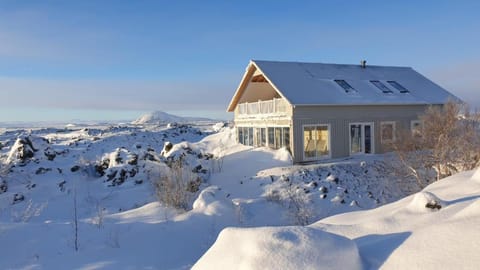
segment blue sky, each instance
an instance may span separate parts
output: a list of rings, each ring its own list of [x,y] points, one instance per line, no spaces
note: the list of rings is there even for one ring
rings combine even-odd
[[[0,1],[0,121],[66,121],[72,119],[110,120],[135,118],[143,112],[158,110],[187,115],[228,118],[232,116],[224,111],[237,86],[250,59],[285,60],[336,63],[356,63],[365,58],[368,64],[410,66],[465,100],[475,107],[480,107],[480,78],[478,71],[480,67],[480,1],[243,1]]]

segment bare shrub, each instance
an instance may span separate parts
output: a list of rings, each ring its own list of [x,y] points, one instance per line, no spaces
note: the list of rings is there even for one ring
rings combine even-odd
[[[23,209],[16,211],[12,211],[11,215],[14,222],[20,222],[24,223],[29,222],[32,217],[39,216],[44,208],[47,206],[47,203],[39,204],[34,204],[32,200],[30,199],[27,203],[24,209]]]
[[[226,154],[225,155],[226,149],[226,145],[221,141],[220,140],[219,145],[213,158],[212,159],[212,171],[214,172],[218,172],[218,173],[222,172],[223,168],[224,161]]]
[[[438,180],[464,170],[470,170],[476,167],[480,164],[480,144],[479,123],[478,119],[470,114],[468,106],[450,101],[443,106],[430,106],[420,118],[424,126],[417,134],[407,130],[399,130],[396,141],[391,146],[395,153],[399,163],[397,174],[407,177],[414,177],[417,181],[420,187],[424,187],[432,180]]]
[[[269,201],[281,204],[287,209],[287,216],[292,220],[295,225],[299,225],[304,226],[309,224],[314,218],[314,210],[310,199],[307,193],[301,188],[297,185],[292,182],[293,176],[288,177],[284,177],[289,180],[280,187],[268,189],[264,195],[266,200]]]
[[[95,215],[92,220],[94,225],[96,225],[98,229],[104,228],[103,227],[105,215],[107,214],[107,211],[105,207],[104,208],[105,201],[109,199],[111,196],[112,192],[110,192],[110,193],[103,197],[97,198],[99,197],[94,196],[89,193],[85,200],[86,200],[87,203],[91,204]]]
[[[314,215],[313,209],[312,209],[310,200],[308,196],[304,191],[304,190],[300,188],[290,184],[286,189],[287,199],[287,203],[289,211],[288,213],[293,219],[296,225],[300,225],[304,226],[308,225],[311,221]]]
[[[154,184],[156,194],[159,201],[164,204],[179,209],[188,210],[192,196],[197,191],[201,181],[191,170],[187,169],[182,159],[174,160],[169,164],[170,169],[159,177],[153,184]]]

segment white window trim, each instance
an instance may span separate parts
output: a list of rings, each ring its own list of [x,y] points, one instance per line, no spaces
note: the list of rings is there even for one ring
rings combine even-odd
[[[272,124],[273,125],[268,125],[262,126],[264,125],[258,126],[255,127],[262,128],[266,128],[266,143],[265,147],[267,147],[273,149],[274,149],[269,146],[268,129],[269,128],[289,128],[290,142],[289,148],[291,149],[292,147],[292,127],[288,125],[284,125]],[[275,141],[274,140],[273,145],[275,145]]]
[[[249,123],[248,123],[246,124],[240,124],[235,126],[237,129],[241,127],[246,128],[252,128],[254,129],[253,134],[253,140],[254,144],[252,146],[257,148],[260,147],[266,147],[270,148],[269,146],[268,129],[269,127],[276,128],[290,128],[290,143],[289,147],[292,148],[292,127],[288,125],[270,124],[272,125],[266,124],[257,125]],[[266,141],[266,145],[264,146],[255,146],[255,142],[257,141],[255,129],[257,128],[265,128]],[[238,130],[236,133],[237,141],[238,143],[239,141],[238,134]]]
[[[374,122],[352,122],[350,123],[349,124],[348,132],[349,144],[349,152],[350,156],[364,155],[368,155],[375,154],[375,129]],[[363,135],[364,128],[362,128],[362,132],[361,134],[363,139],[362,141],[362,145],[363,153],[352,153],[351,150],[351,126],[354,125],[371,125],[371,153],[369,154],[365,153],[365,146],[364,133]]]
[[[330,159],[332,155],[332,151],[331,146],[332,142],[331,131],[331,124],[303,124],[302,127],[301,131],[302,137],[302,147],[301,149],[304,162],[305,161],[313,161],[317,160]],[[326,126],[328,131],[328,146],[329,154],[327,155],[311,157],[305,157],[305,145],[304,128],[307,127],[316,127],[318,126]]]
[[[394,121],[381,121],[380,124],[380,138],[382,143],[388,143],[396,141],[396,122]],[[392,139],[388,139],[384,140],[383,137],[383,130],[382,125],[384,124],[391,124],[393,126],[392,135]]]

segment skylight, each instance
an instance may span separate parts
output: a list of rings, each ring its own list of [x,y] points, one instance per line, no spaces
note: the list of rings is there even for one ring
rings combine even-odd
[[[384,93],[393,93],[392,91],[381,82],[377,80],[371,80],[370,82],[374,85]]]
[[[355,92],[355,89],[349,84],[344,80],[334,80],[336,83],[344,89],[346,93]]]
[[[386,82],[390,84],[390,85],[396,89],[401,93],[409,93],[409,90],[404,87],[397,82],[395,81],[388,81]]]

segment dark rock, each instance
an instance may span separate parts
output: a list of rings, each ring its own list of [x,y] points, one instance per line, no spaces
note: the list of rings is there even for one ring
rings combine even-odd
[[[120,185],[124,183],[127,177],[127,171],[123,169],[121,169],[119,174],[117,178],[113,179],[112,184],[113,186]]]
[[[443,207],[437,202],[435,201],[431,201],[429,202],[424,206],[427,208],[435,210],[439,210]]]
[[[65,187],[66,181],[64,180],[59,183],[58,184],[59,189],[60,187],[60,191],[64,192],[65,191]]]
[[[135,169],[133,169],[129,171],[129,177],[133,178],[137,173],[138,171]]]
[[[192,172],[197,173],[199,173],[202,169],[202,165],[198,165],[192,169]]]
[[[71,169],[71,172],[75,172],[79,170],[80,168],[80,166],[78,165],[74,165],[76,166],[71,167],[70,171]]]
[[[111,171],[108,175],[107,173],[107,181],[109,181],[115,178],[118,172],[117,170],[115,170]]]
[[[105,174],[105,170],[108,169],[108,168],[110,161],[107,157],[100,162],[100,164],[95,164],[94,168],[95,168],[96,173],[100,176],[104,176]]]
[[[33,147],[33,145],[31,141],[28,137],[23,137],[25,138],[19,138],[18,141],[19,147],[15,150],[18,152],[17,156],[19,160],[23,163],[27,162],[27,160],[33,158],[34,156],[34,152],[38,151]]]
[[[56,155],[55,151],[51,148],[49,147],[44,150],[44,155],[46,156],[48,160],[53,161],[55,159]]]
[[[127,162],[130,165],[137,165],[138,163],[138,155],[134,154],[130,154],[132,155],[129,155]]]
[[[173,147],[173,144],[170,142],[165,142],[163,149],[161,152],[162,157],[163,156],[167,154]]]
[[[143,180],[141,179],[136,179],[135,181],[135,185],[138,185],[143,183]]]
[[[8,189],[8,188],[7,184],[5,180],[1,180],[3,181],[0,181],[0,194],[1,194],[7,191]]]
[[[45,173],[50,171],[53,169],[49,168],[45,168],[41,167],[37,169],[35,173],[37,175],[41,174],[45,174]]]
[[[327,196],[326,192],[325,194],[321,194],[320,197],[321,199],[325,199]]]
[[[150,153],[147,152],[143,157],[143,160],[156,161],[156,159],[154,155]]]
[[[26,184],[28,185],[26,186],[28,190],[29,188],[29,190],[36,187],[36,184],[34,183],[29,183],[30,184]]]
[[[15,193],[13,199],[13,204],[20,203],[18,202],[24,201],[25,198],[23,194],[19,193]]]
[[[64,171],[60,168],[57,168],[58,173],[62,174],[63,172]]]

